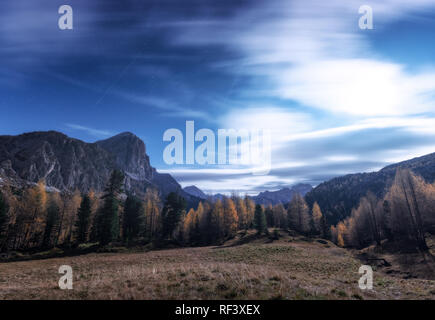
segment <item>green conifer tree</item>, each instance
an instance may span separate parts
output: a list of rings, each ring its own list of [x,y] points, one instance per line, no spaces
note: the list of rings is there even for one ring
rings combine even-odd
[[[259,205],[258,204],[255,206],[254,221],[254,226],[258,233],[258,234],[267,233],[267,226],[266,219],[263,208]]]

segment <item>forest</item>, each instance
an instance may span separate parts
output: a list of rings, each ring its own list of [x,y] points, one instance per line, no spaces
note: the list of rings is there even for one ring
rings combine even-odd
[[[427,250],[426,237],[435,233],[435,184],[427,183],[420,177],[408,170],[398,169],[394,180],[383,198],[378,198],[369,191],[347,218],[334,226],[328,225],[328,212],[323,213],[317,202],[310,208],[302,196],[296,195],[289,203],[272,206],[256,205],[252,199],[234,194],[221,200],[200,202],[196,208],[186,209],[186,201],[176,193],[170,193],[162,202],[156,190],[148,189],[143,197],[125,194],[123,188],[124,174],[120,171],[114,170],[102,194],[90,190],[89,194],[49,192],[42,180],[33,187],[22,189],[5,187],[0,194],[0,251],[39,251],[57,247],[73,248],[86,243],[92,243],[104,246],[115,243],[127,246],[146,244],[188,246],[218,245],[235,236],[237,232],[255,228],[258,234],[264,234],[272,238],[278,235],[277,230],[283,230],[308,237],[328,239],[340,246],[360,249],[374,244],[381,247],[385,242],[394,243],[397,247]]]

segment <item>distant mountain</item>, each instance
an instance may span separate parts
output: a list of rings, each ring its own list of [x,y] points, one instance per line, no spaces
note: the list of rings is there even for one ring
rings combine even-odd
[[[218,194],[211,195],[210,194],[207,198],[214,202],[218,200],[224,201],[223,200],[225,199],[226,195],[220,193],[216,193]]]
[[[226,196],[223,194],[218,193],[216,194],[205,194],[202,190],[197,187],[193,185],[192,186],[188,186],[183,189],[185,192],[193,196],[203,200],[207,200],[213,202],[220,200],[222,201]]]
[[[428,155],[401,162],[396,164],[390,165],[377,172],[352,174],[332,179],[319,185],[306,195],[305,198],[311,207],[316,200],[325,214],[327,214],[328,222],[335,224],[349,215],[352,209],[357,206],[361,198],[366,195],[368,191],[373,192],[376,196],[380,197],[384,196],[387,190],[392,184],[397,168],[406,168],[411,170],[422,177],[427,181],[431,183],[435,181],[435,152]]]
[[[61,191],[72,191],[76,189],[86,193],[91,189],[98,191],[103,191],[113,169],[119,169],[125,173],[125,190],[138,195],[143,195],[148,187],[156,188],[164,198],[169,192],[178,192],[189,201],[199,201],[183,191],[181,187],[173,177],[168,174],[159,174],[150,164],[144,142],[132,133],[126,132],[95,143],[87,143],[80,140],[71,138],[62,133],[54,131],[25,133],[17,136],[0,136],[0,178],[2,182],[21,186],[44,179],[48,187],[55,188]]]
[[[279,203],[286,204],[291,201],[291,200],[295,194],[301,194],[303,197],[308,192],[312,190],[312,186],[308,184],[298,184],[289,188],[284,188],[280,190],[276,191],[268,191],[262,192],[256,196],[249,197],[258,204],[262,204],[266,205],[270,204],[275,205]],[[206,199],[214,202],[218,200],[223,200],[225,197],[225,195],[220,193],[211,195],[207,195],[201,190],[195,186],[189,186],[182,189],[187,193],[201,199]]]
[[[207,199],[207,195],[201,190],[197,187],[192,185],[193,186],[188,186],[182,189],[185,191],[185,192],[193,196],[197,197],[201,199]]]
[[[312,190],[312,186],[308,184],[298,184],[289,188],[285,188],[275,191],[265,191],[260,193],[256,196],[250,197],[258,204],[270,205],[275,205],[280,203],[285,204],[291,201],[295,194],[299,194],[305,196],[308,192]]]

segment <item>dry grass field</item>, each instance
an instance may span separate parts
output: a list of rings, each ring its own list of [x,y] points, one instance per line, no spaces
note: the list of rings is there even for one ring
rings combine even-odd
[[[238,245],[233,242],[220,247],[185,248],[135,253],[103,253],[52,259],[4,263],[0,264],[0,299],[435,299],[435,281],[402,276],[398,271],[390,274],[381,268],[375,269],[374,278],[374,289],[368,292],[358,289],[358,270],[362,263],[354,257],[352,251],[339,248],[329,242],[325,244],[294,239],[287,236],[272,242],[264,238]],[[72,290],[60,290],[58,286],[59,277],[58,268],[62,265],[70,265],[73,269],[74,282]]]

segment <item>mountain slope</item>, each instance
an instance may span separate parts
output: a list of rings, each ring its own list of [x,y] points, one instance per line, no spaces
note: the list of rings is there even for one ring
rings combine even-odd
[[[289,188],[285,188],[275,191],[267,191],[259,193],[257,196],[253,196],[252,198],[257,204],[272,205],[280,204],[278,203],[286,204],[291,201],[295,194],[299,194],[303,196],[307,193],[312,190],[312,186],[308,184],[298,184]]]
[[[358,205],[360,198],[366,195],[368,191],[373,192],[376,196],[380,197],[384,196],[387,190],[392,184],[397,168],[407,168],[420,175],[427,181],[432,183],[435,179],[435,153],[401,162],[396,164],[390,165],[377,172],[352,174],[335,178],[319,185],[306,195],[305,198],[311,207],[316,200],[325,214],[327,214],[328,222],[334,224],[348,216],[353,208]]]
[[[55,131],[26,133],[16,136],[0,136],[0,177],[3,181],[20,186],[30,183],[35,183],[44,179],[47,185],[62,191],[72,191],[76,189],[86,193],[91,189],[98,191],[103,191],[113,169],[120,169],[126,174],[125,189],[132,193],[141,195],[150,187],[157,188],[163,198],[170,192],[178,192],[190,202],[198,202],[195,198],[185,193],[172,176],[158,173],[151,165],[143,141],[133,134],[128,132],[122,133],[111,138],[93,143],[87,143],[80,140],[71,138],[61,133]]]
[[[114,157],[96,144],[89,144],[79,140],[70,138],[59,132],[51,131],[47,132],[35,132],[14,136],[0,136],[0,177],[18,185],[28,182],[37,182],[44,178],[47,185],[62,190],[72,190],[77,188],[81,191],[86,191],[90,189],[101,190],[115,167]]]
[[[193,196],[197,197],[201,199],[207,199],[207,195],[201,190],[197,187],[193,185],[192,186],[188,186],[182,189],[184,190],[184,191]]]

